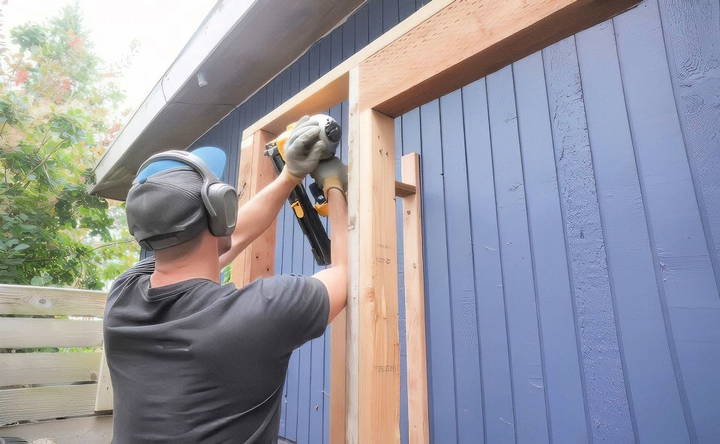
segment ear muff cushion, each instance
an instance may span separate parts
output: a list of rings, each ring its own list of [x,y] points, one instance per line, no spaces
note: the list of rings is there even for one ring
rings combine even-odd
[[[209,218],[209,227],[212,234],[216,236],[228,236],[234,232],[237,214],[237,194],[234,188],[227,184],[219,182],[209,186],[207,190],[207,196],[217,215]]]

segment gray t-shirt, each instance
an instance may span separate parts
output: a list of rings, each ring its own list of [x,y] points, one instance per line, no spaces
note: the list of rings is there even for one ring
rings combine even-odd
[[[269,443],[277,440],[282,388],[291,351],[304,343],[323,334],[327,321],[329,306],[327,291],[323,283],[313,277],[279,276],[258,280],[239,290],[232,284],[222,286],[206,279],[192,279],[157,288],[150,288],[150,275],[154,269],[154,258],[149,258],[138,263],[114,282],[109,294],[105,313],[104,332],[106,353],[114,391],[114,443]]]

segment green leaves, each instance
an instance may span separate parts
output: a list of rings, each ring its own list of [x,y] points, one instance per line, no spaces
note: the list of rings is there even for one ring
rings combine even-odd
[[[11,30],[11,41],[19,46],[22,51],[30,50],[30,49],[42,46],[47,40],[46,30],[40,26],[35,24],[29,24],[25,25],[21,25]]]
[[[123,208],[88,193],[93,166],[112,139],[111,135],[120,125],[112,119],[123,96],[101,72],[102,62],[92,51],[92,46],[82,25],[81,16],[76,6],[64,9],[59,16],[47,23],[22,25],[10,31],[13,46],[0,54],[0,282],[5,283],[102,288],[138,258],[138,247],[127,231]]]

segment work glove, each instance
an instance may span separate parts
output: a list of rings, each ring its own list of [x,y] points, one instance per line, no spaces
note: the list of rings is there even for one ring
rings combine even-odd
[[[347,172],[347,166],[342,163],[339,158],[333,156],[332,158],[319,162],[316,169],[311,174],[311,175],[317,184],[323,191],[327,195],[330,188],[336,188],[343,192],[347,190],[348,177]]]
[[[291,175],[300,180],[317,168],[319,162],[327,151],[326,143],[320,139],[320,127],[317,121],[310,120],[308,116],[304,116],[298,123],[292,131],[288,139],[284,152],[284,158],[287,170]]]

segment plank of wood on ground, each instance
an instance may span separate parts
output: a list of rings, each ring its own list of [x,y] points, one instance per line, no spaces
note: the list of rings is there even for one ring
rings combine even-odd
[[[0,426],[24,420],[38,420],[72,416],[88,415],[94,412],[96,384],[83,384],[79,385],[64,385],[0,390]]]
[[[33,318],[0,318],[0,348],[16,348],[55,347],[89,347],[102,345],[102,320],[76,320]]]
[[[0,353],[0,387],[5,386],[33,384],[58,384],[85,381],[96,381],[98,377],[98,367],[100,363],[101,354],[97,352],[58,352],[56,353]]]
[[[106,298],[106,293],[101,291],[16,285],[0,285],[0,314],[27,315],[70,315],[103,317]]]
[[[6,427],[0,427],[0,435],[18,437],[33,443],[40,440],[49,440],[54,444],[108,444],[112,439],[113,418],[109,415],[95,416],[46,421],[34,424],[28,424]]]

